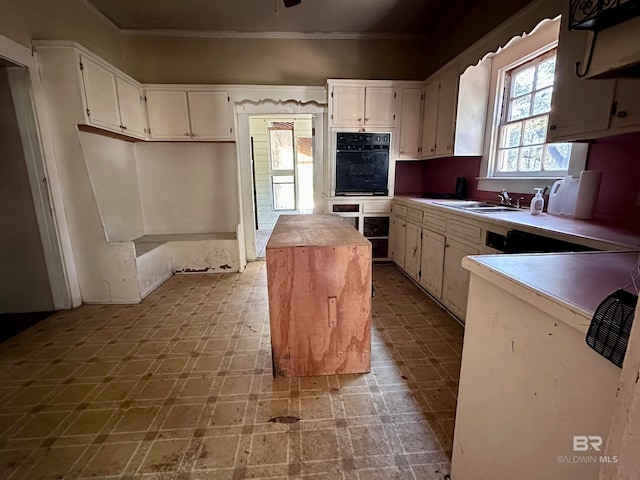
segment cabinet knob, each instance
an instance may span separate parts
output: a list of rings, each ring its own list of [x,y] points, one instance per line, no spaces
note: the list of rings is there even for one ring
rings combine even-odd
[[[192,133],[190,136],[193,138],[196,137],[196,134]]]
[[[188,132],[183,135],[190,137],[192,135]]]
[[[556,130],[557,128],[557,126],[555,125],[550,125],[549,128],[550,131]]]
[[[400,151],[400,154],[403,155],[404,155],[405,152],[404,151]]]
[[[431,147],[430,152],[434,152],[435,150],[436,149],[432,148]]]
[[[445,244],[444,246],[445,248],[449,248],[451,246],[449,244]]]
[[[447,150],[451,150],[452,146],[451,145],[447,145]]]
[[[365,118],[365,122],[368,122],[369,120],[369,118]]]
[[[627,116],[627,112],[625,111],[620,111],[616,114],[617,118],[626,118]]]
[[[358,122],[362,122],[362,118],[358,118],[357,120]]]
[[[124,130],[128,129],[127,128],[127,127],[123,125],[122,128]]]

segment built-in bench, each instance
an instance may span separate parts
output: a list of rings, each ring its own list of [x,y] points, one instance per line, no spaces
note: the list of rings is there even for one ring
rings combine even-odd
[[[138,281],[141,298],[147,295],[174,273],[197,273],[236,272],[241,269],[237,234],[233,232],[218,233],[168,234],[146,235],[133,240],[136,262]]]

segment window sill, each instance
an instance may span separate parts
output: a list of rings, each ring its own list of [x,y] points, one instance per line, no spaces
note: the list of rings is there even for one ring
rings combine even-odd
[[[564,176],[557,177],[478,177],[478,190],[499,192],[505,190],[510,193],[530,194],[534,194],[534,188],[543,188],[546,186],[550,186],[556,181],[564,177]]]

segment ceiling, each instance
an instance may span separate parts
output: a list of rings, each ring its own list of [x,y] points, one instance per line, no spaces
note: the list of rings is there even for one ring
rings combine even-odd
[[[301,4],[287,9],[281,0],[87,0],[122,29],[149,30],[172,30],[257,33],[268,32],[303,33],[391,34],[396,35],[428,35],[453,18],[460,9],[475,3],[479,0],[354,0],[302,0]]]

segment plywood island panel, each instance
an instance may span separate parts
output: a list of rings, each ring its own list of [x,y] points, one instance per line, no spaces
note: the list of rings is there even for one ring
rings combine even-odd
[[[282,215],[278,220],[266,248],[266,255],[271,337],[274,376],[290,377],[370,372],[371,336],[371,243],[342,218],[336,215]]]

